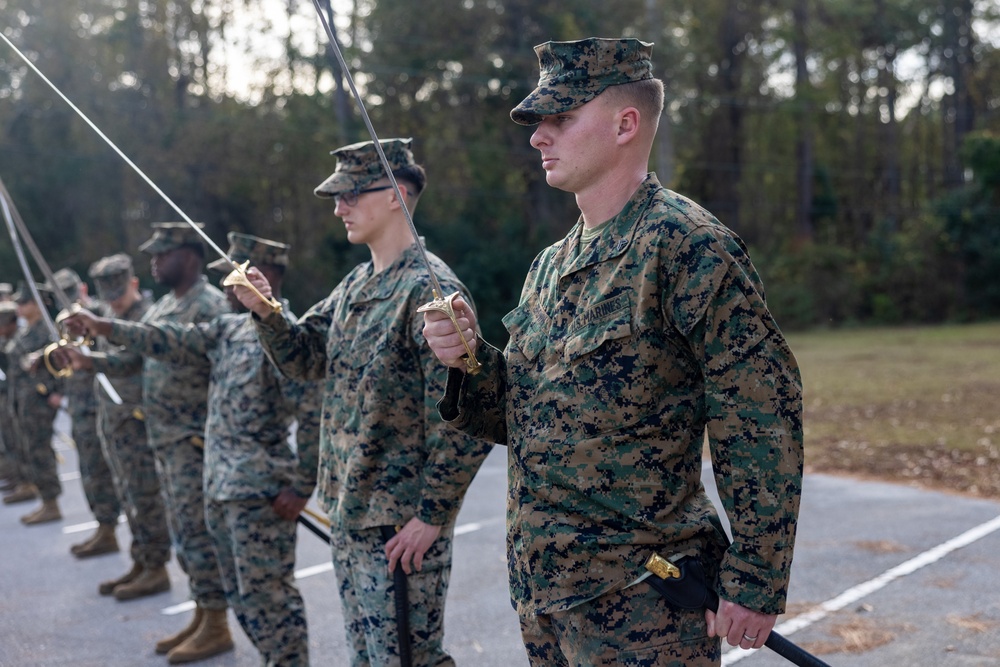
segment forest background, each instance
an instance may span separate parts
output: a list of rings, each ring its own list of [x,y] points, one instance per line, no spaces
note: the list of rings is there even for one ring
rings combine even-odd
[[[507,114],[537,83],[536,43],[596,36],[634,36],[653,43],[654,73],[666,82],[667,106],[650,166],[664,183],[704,205],[745,240],[764,280],[769,304],[782,328],[984,320],[1000,316],[1000,5],[994,0],[576,0],[322,0],[380,137],[414,137],[414,151],[429,173],[429,186],[414,219],[429,248],[451,264],[476,298],[487,339],[502,346],[507,338],[499,319],[515,305],[528,264],[541,248],[566,234],[578,215],[572,196],[548,187],[528,129],[514,124]],[[350,246],[330,204],[311,192],[336,166],[328,151],[368,137],[310,0],[76,0],[0,0],[0,29],[192,218],[224,249],[228,230],[241,231],[292,243],[292,266],[284,289],[296,313],[322,298],[368,252]],[[52,267],[74,267],[81,275],[102,255],[131,252],[144,286],[156,290],[137,246],[149,236],[151,223],[180,217],[8,48],[0,43],[0,175]],[[16,282],[20,277],[11,244],[0,241],[0,280]]]

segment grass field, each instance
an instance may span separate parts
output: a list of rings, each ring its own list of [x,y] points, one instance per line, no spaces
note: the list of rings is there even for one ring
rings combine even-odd
[[[789,342],[800,363],[804,385],[806,470],[850,473],[897,481],[910,481],[933,487],[1000,499],[1000,323],[927,327],[843,330],[788,334]]]

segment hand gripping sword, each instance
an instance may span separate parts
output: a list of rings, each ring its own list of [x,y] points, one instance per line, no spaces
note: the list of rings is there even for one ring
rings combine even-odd
[[[45,276],[62,308],[70,313],[74,306],[56,283],[53,273],[33,241],[4,184],[0,178],[0,202],[13,246],[28,287],[39,306],[46,327],[54,344],[60,344],[62,337],[44,305],[29,267],[19,237],[23,239],[39,268]],[[103,389],[116,405],[122,405],[122,399],[104,373],[99,372],[94,375]],[[88,356],[90,352],[89,345],[80,345],[81,354]],[[62,374],[55,371],[54,374],[66,377],[72,373]],[[47,357],[45,365],[49,365]],[[51,365],[48,370],[53,371]]]
[[[425,251],[408,208],[403,204],[402,209],[411,234],[428,273],[432,288],[433,301],[419,307],[416,312],[438,311],[446,314],[452,322],[462,341],[466,351],[464,359],[467,373],[474,375],[479,372],[481,366],[461,331],[454,310],[453,301],[459,292],[443,297],[443,291]],[[404,201],[391,168],[355,83],[352,75],[344,58],[332,27],[326,17],[318,0],[312,0],[316,11],[329,39],[329,44],[346,78],[383,167],[398,201]]]
[[[709,609],[717,613],[719,602],[718,596],[707,582],[701,565],[696,559],[688,557],[679,558],[673,561],[654,553],[646,560],[645,567],[651,574],[645,581],[675,607],[688,610]],[[832,667],[827,663],[809,653],[783,636],[772,630],[763,645],[799,667]]]
[[[0,38],[60,97],[97,133],[99,137],[121,157],[172,209],[205,241],[208,246],[233,267],[233,271],[223,281],[223,285],[242,285],[247,287],[263,301],[269,305],[274,312],[281,312],[282,306],[276,299],[265,297],[248,279],[246,273],[249,261],[239,264],[232,259],[143,172],[140,168],[71,101],[0,31]]]

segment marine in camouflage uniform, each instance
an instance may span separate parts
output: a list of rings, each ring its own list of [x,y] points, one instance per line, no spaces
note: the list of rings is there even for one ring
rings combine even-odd
[[[70,552],[79,559],[119,551],[115,530],[121,509],[112,473],[104,454],[97,428],[97,392],[104,392],[98,385],[95,393],[95,378],[93,372],[79,372],[63,379],[63,393],[67,400],[67,408],[71,419],[73,440],[77,450],[81,481],[86,499],[98,526],[94,534],[83,542],[71,546]],[[92,304],[77,273],[70,269],[61,269],[53,275],[58,289],[62,290],[68,301],[85,306]],[[70,314],[66,311],[61,311],[57,321]],[[50,290],[55,289],[51,284],[45,283]]]
[[[14,490],[22,479],[19,453],[16,448],[17,441],[13,432],[13,418],[9,411],[8,390],[7,380],[9,361],[6,356],[6,347],[17,331],[18,325],[16,304],[11,300],[4,300],[0,292],[0,372],[0,432],[0,461],[2,465],[0,472],[3,482],[0,491],[6,493]],[[11,286],[7,283],[3,283],[7,288]]]
[[[212,365],[205,439],[205,478],[206,518],[214,540],[228,600],[243,628],[262,655],[263,664],[285,667],[308,665],[308,637],[304,605],[294,581],[296,519],[316,486],[320,414],[319,385],[284,378],[265,357],[248,312],[223,314],[210,321],[197,324],[158,323],[138,324],[117,320],[94,321],[114,340],[149,357],[180,365],[207,358]],[[236,262],[251,261],[271,276],[271,285],[279,284],[288,260],[288,245],[231,232],[229,256]],[[295,450],[288,444],[289,429],[297,419]],[[220,258],[212,267],[228,273],[232,264]],[[294,323],[285,301],[282,315]]]
[[[53,424],[61,399],[61,382],[52,376],[40,362],[38,353],[50,342],[50,334],[40,310],[47,305],[36,303],[27,285],[22,285],[15,297],[19,316],[27,322],[7,344],[8,408],[18,449],[22,479],[20,484],[3,499],[6,503],[27,501],[40,496],[42,505],[20,519],[28,525],[61,519],[57,498],[62,490],[57,471],[56,455],[52,447]]]
[[[69,353],[78,361],[73,367],[89,366],[96,372],[103,372],[112,382],[122,401],[118,406],[95,380],[92,391],[98,392],[98,412],[97,425],[105,456],[111,469],[132,536],[130,552],[133,562],[131,570],[122,577],[101,583],[99,593],[124,601],[165,591],[171,587],[165,565],[170,557],[170,539],[164,505],[156,472],[153,453],[148,444],[143,411],[141,355],[98,338],[95,352],[82,359],[78,352]],[[133,273],[131,258],[123,253],[101,258],[90,267],[89,273],[107,310],[126,320],[138,321],[149,310],[149,302],[142,297]]]
[[[271,359],[287,376],[324,382],[318,497],[331,521],[333,556],[354,666],[399,664],[400,649],[392,572],[401,567],[406,574],[413,665],[454,665],[442,646],[444,607],[450,571],[454,522],[466,490],[490,446],[443,426],[434,406],[447,374],[423,343],[417,308],[433,299],[428,274],[371,141],[335,150],[338,161],[335,173],[316,189],[317,195],[336,199],[336,214],[348,222],[348,238],[354,243],[367,243],[373,260],[358,266],[324,299],[294,323],[269,309],[246,288],[236,289],[243,303],[254,310],[260,338]],[[410,139],[383,140],[384,150],[411,210],[427,179],[410,152]],[[451,270],[436,256],[428,256],[445,292],[466,291]],[[387,543],[383,535],[402,527]],[[266,281],[258,284],[266,296]]]
[[[156,653],[167,653],[197,634],[200,640],[173,654],[175,659],[199,660],[233,648],[231,636],[225,623],[226,599],[212,539],[205,520],[203,485],[204,454],[203,449],[210,367],[208,359],[200,358],[181,365],[146,356],[143,365],[143,373],[147,427],[150,443],[154,450],[178,561],[187,576],[191,597],[198,607],[188,626],[157,643]],[[139,249],[149,255],[154,279],[171,290],[154,304],[143,319],[143,323],[168,322],[182,324],[207,322],[230,310],[225,295],[208,281],[202,270],[204,263],[204,246],[200,237],[186,222],[153,223],[153,234]],[[211,628],[201,628],[210,615],[213,624]]]
[[[441,413],[458,428],[509,447],[508,548],[510,588],[532,665],[716,665],[720,659],[719,635],[744,648],[760,647],[785,603],[801,486],[802,460],[801,381],[795,360],[766,306],[763,288],[741,240],[703,208],[664,187],[645,168],[656,125],[642,125],[662,109],[662,89],[651,73],[649,45],[633,39],[550,42],[537,47],[541,71],[540,86],[510,113],[519,124],[540,124],[530,142],[542,153],[548,183],[575,193],[583,215],[565,239],[544,250],[531,265],[518,307],[503,318],[511,339],[503,353],[480,340],[475,350],[484,370],[476,376],[463,374],[453,325],[436,313],[427,313],[427,342],[452,369]],[[672,608],[643,582],[645,560],[652,553],[700,558],[723,601],[718,616]],[[734,532],[731,546],[700,481],[703,443],[707,431],[719,492]],[[461,320],[474,327],[476,318],[460,310]],[[630,85],[600,98],[608,86]],[[603,171],[589,171],[600,154]]]

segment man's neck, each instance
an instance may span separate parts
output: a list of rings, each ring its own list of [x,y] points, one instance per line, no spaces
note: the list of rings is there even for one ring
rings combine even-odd
[[[412,235],[404,219],[400,225],[395,225],[379,238],[368,244],[371,254],[374,274],[380,273],[393,264],[414,242]]]
[[[191,276],[185,276],[180,283],[171,290],[176,298],[182,298],[199,280],[201,275],[200,273],[196,273]]]
[[[593,228],[615,217],[624,207],[645,179],[647,171],[643,169],[609,175],[605,180],[586,191],[576,194],[576,202],[581,212],[585,227]]]

